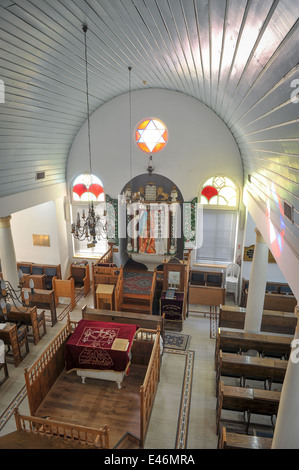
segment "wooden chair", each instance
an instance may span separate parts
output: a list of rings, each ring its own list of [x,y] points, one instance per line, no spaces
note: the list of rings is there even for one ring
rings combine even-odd
[[[22,360],[26,357],[29,352],[28,334],[28,330],[27,325],[23,324],[17,327],[17,340],[18,344],[17,345],[19,353],[20,360]],[[11,350],[10,344],[7,344],[8,349],[7,350],[7,355],[9,356],[14,353],[13,352],[13,347]],[[24,345],[25,346],[25,350],[23,354],[22,353],[21,349]]]
[[[0,379],[0,386],[7,380],[9,376],[8,371],[6,360],[5,361],[4,363],[0,363],[0,372],[3,368],[4,372],[4,377],[1,381]]]
[[[0,349],[1,347],[0,356],[1,361],[0,364],[0,371],[3,370],[4,370],[4,378],[2,379],[0,379],[0,386],[6,381],[9,376],[8,371],[5,354],[5,349],[4,344],[2,340],[0,340]]]
[[[29,346],[27,332],[27,327],[26,325],[22,325],[18,328],[17,332],[18,336],[18,341],[21,354],[21,360],[25,358],[29,352]],[[21,349],[24,345],[25,347],[25,351],[22,355]]]
[[[46,333],[46,325],[45,314],[45,310],[44,310],[38,314],[37,317],[38,327],[40,336],[40,340]],[[40,331],[42,328],[42,334]]]

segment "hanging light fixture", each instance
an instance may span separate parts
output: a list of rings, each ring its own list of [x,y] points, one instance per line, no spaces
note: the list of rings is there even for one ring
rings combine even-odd
[[[78,211],[76,222],[72,223],[71,228],[71,232],[74,238],[80,241],[87,240],[89,241],[88,248],[94,247],[98,240],[101,240],[107,238],[107,229],[106,210],[103,211],[103,214],[96,214],[93,201],[89,204],[88,213],[85,215],[85,209],[83,209],[81,218]],[[85,23],[82,28],[84,33],[85,51],[86,86],[87,117],[88,133],[89,159],[89,187],[92,183],[92,161],[91,142],[90,119],[89,96],[88,71],[87,44],[87,39],[86,35],[88,28]]]
[[[9,281],[1,280],[0,303],[0,321],[4,319],[6,322],[8,318],[7,316],[11,309],[13,305],[9,302],[12,302],[15,308],[20,311],[19,305],[22,305],[22,290],[25,284],[23,278],[23,272],[19,268],[18,274],[19,278],[19,282],[18,289],[14,289]],[[28,289],[24,289],[23,293],[24,297],[25,305],[29,306],[29,294]],[[36,294],[35,293],[34,288],[34,281],[30,278],[29,285],[32,295]]]

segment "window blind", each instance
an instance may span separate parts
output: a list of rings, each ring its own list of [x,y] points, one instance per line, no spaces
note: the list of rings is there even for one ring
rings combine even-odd
[[[234,256],[237,216],[237,211],[208,209],[204,208],[203,213],[203,225],[202,229],[203,237],[202,245],[197,249],[196,258],[196,262],[207,263],[229,263],[233,261]]]

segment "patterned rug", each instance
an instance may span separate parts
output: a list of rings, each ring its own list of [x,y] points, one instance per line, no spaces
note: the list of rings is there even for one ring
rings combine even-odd
[[[188,348],[190,337],[191,336],[175,332],[166,331],[164,335],[164,346],[165,348],[181,350],[182,351],[186,351]]]
[[[151,290],[153,275],[153,273],[145,272],[124,272],[124,276],[123,289],[124,294],[140,294],[149,295]]]
[[[182,351],[170,349],[165,349],[165,353],[166,352],[174,354],[185,355],[185,367],[180,405],[178,420],[176,439],[175,445],[174,449],[186,449],[187,447],[188,430],[191,401],[192,386],[193,376],[193,372],[195,353],[194,351]]]

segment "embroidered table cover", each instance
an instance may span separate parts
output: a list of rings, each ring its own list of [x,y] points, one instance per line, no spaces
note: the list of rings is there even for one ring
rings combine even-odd
[[[165,314],[165,319],[174,320],[181,320],[182,318],[183,305],[184,297],[184,293],[179,292],[175,292],[174,297],[173,299],[167,298],[166,294],[167,294],[164,290],[161,295],[161,314],[162,316],[164,312]]]
[[[80,320],[77,326],[66,345],[65,351],[66,371],[68,372],[74,369],[81,369],[115,371],[119,372],[125,371],[130,362],[129,354],[134,337],[138,327],[136,325],[84,320]]]

